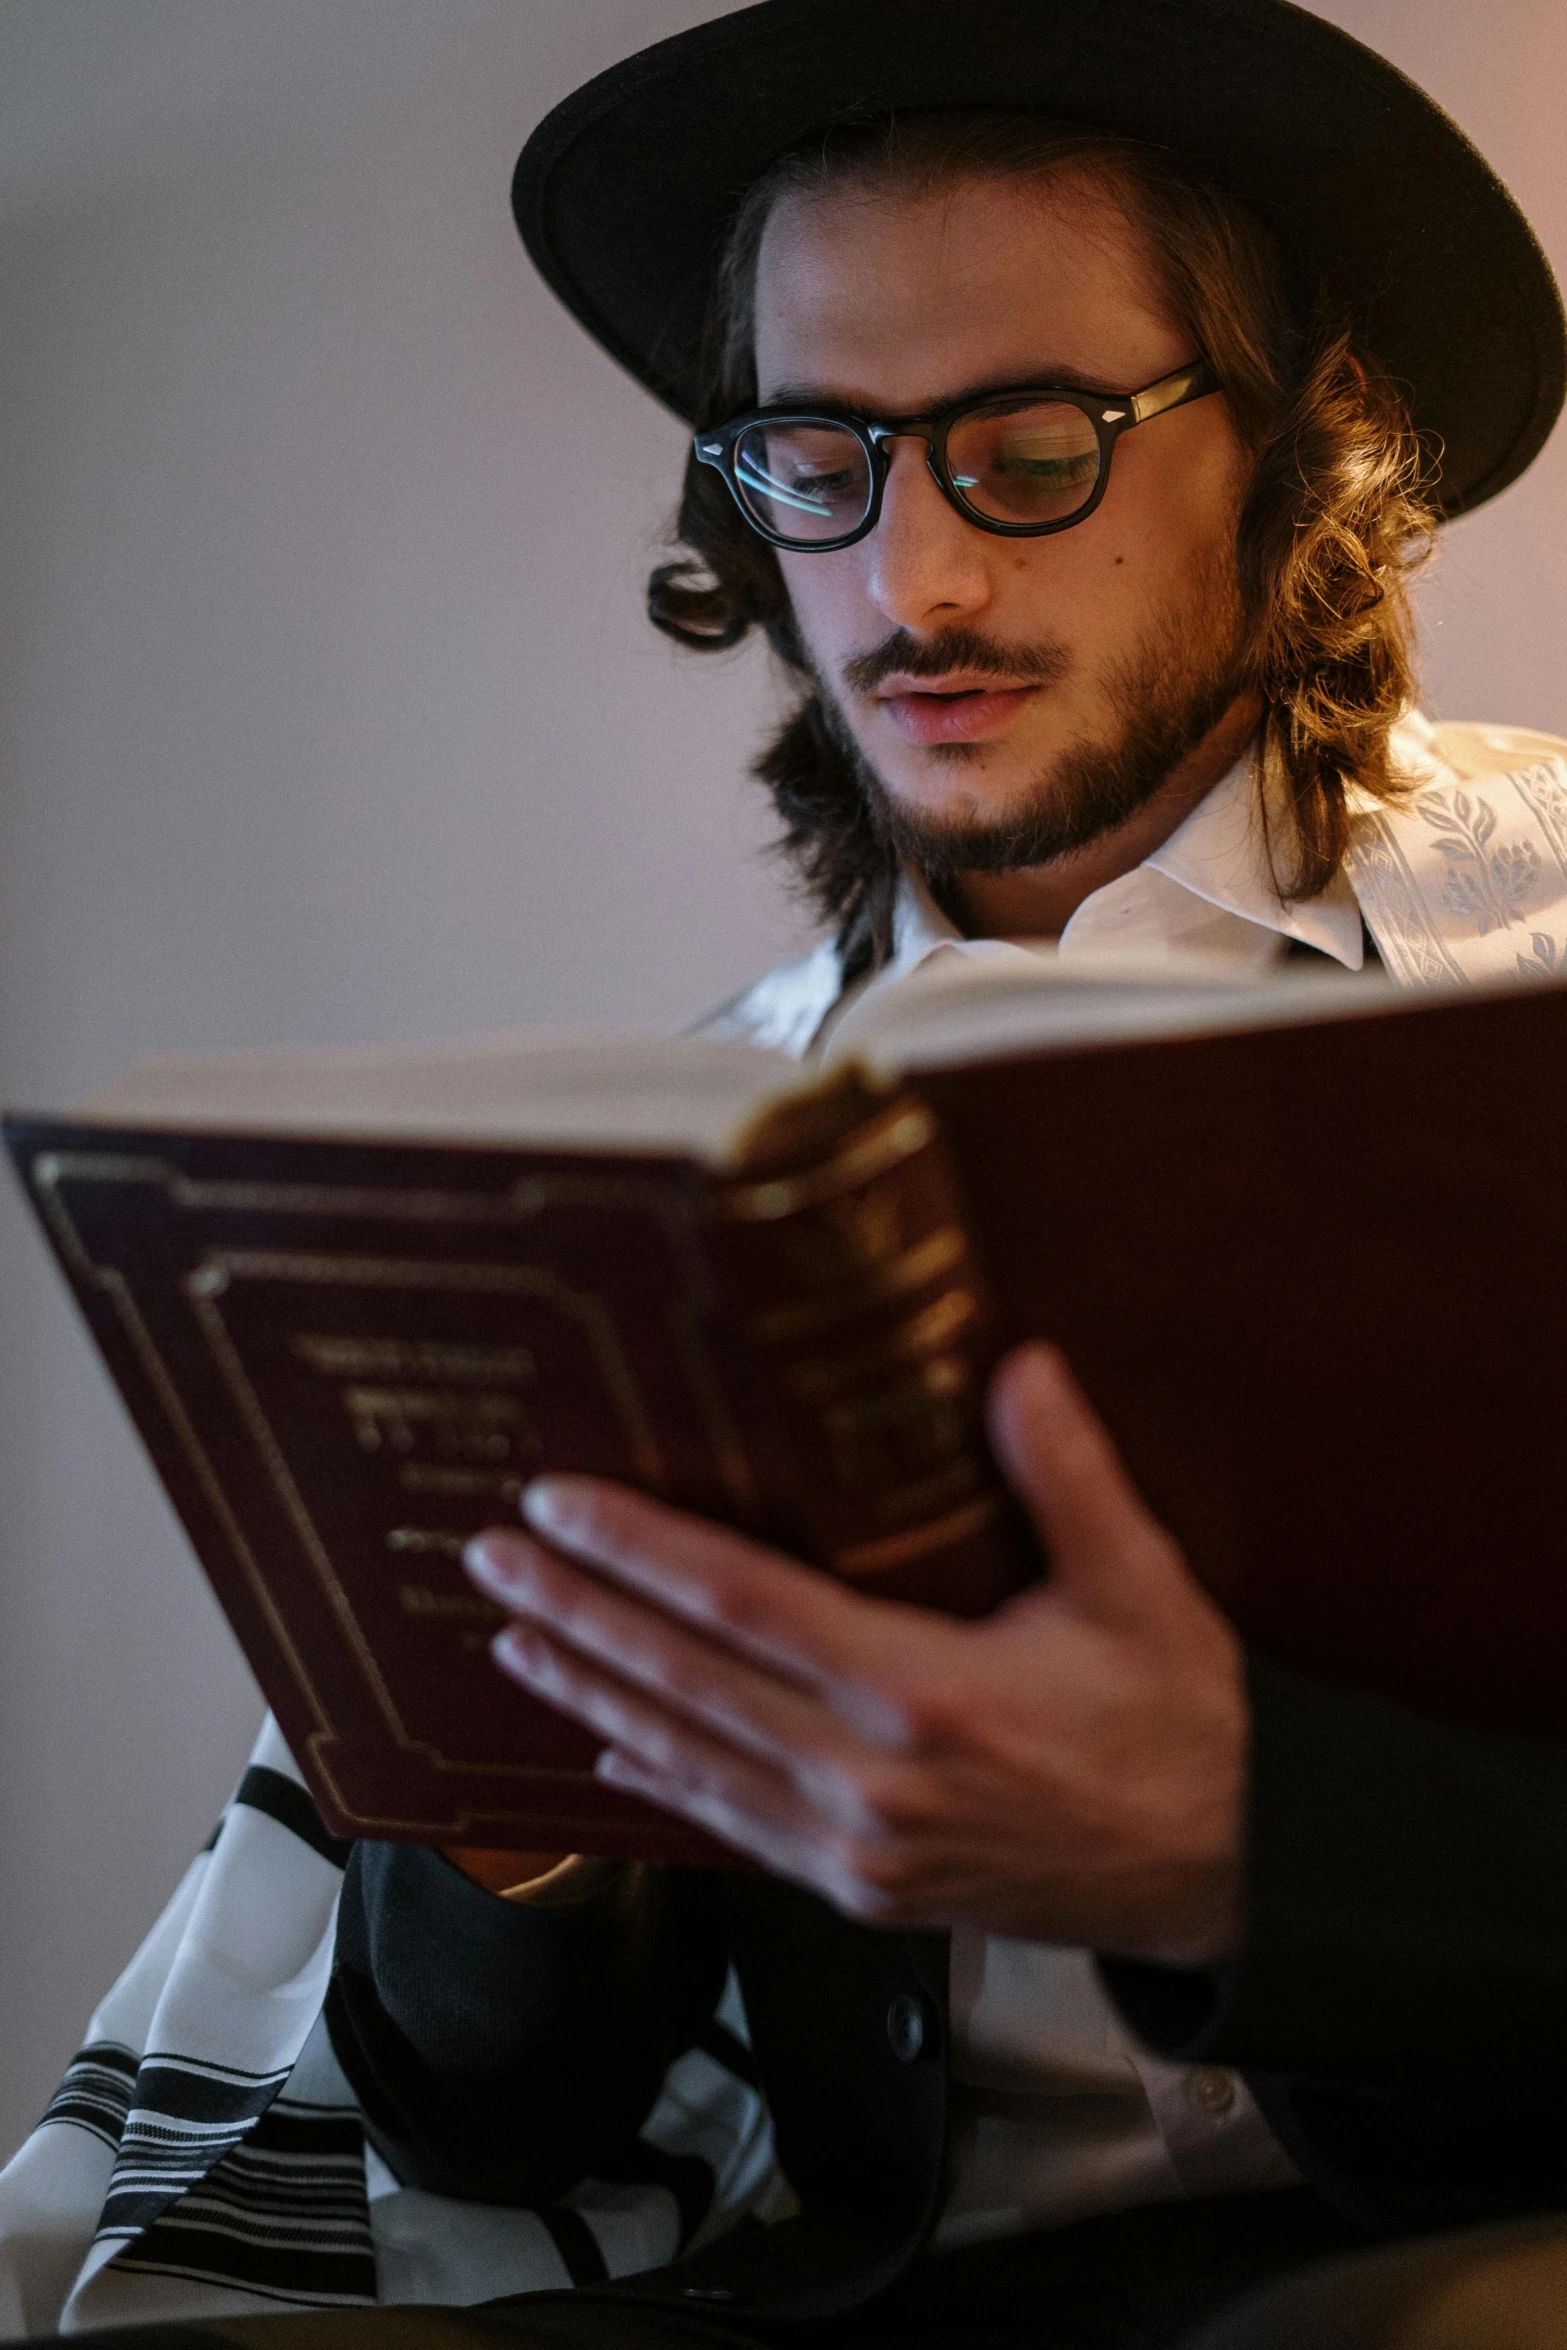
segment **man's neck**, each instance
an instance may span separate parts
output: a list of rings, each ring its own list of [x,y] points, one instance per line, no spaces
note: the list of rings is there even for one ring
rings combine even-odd
[[[1127,821],[1079,850],[1048,864],[1001,873],[962,873],[945,901],[968,936],[1012,938],[1057,938],[1080,905],[1094,892],[1136,868],[1168,840],[1195,807],[1232,767],[1257,732],[1262,712],[1258,699],[1249,693],[1238,698],[1206,737],[1176,766],[1154,794]]]

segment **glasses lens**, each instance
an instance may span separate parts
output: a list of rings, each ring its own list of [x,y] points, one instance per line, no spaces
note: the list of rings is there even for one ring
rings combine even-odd
[[[986,518],[1029,526],[1067,519],[1092,498],[1100,472],[1099,444],[1093,427],[1082,411],[1066,403],[1052,402],[982,410],[962,419],[949,434],[946,459],[955,485],[963,499]]]
[[[871,503],[872,479],[865,451],[852,433],[826,423],[772,421],[750,427],[734,446],[734,476],[747,509],[765,529],[787,542],[806,547],[847,536],[863,521]]]

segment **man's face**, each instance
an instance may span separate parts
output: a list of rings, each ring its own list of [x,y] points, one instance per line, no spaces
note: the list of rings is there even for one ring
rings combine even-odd
[[[865,540],[832,553],[779,553],[798,626],[820,681],[908,841],[949,839],[962,866],[1019,864],[1074,848],[1138,806],[1233,697],[1241,626],[1234,578],[1234,525],[1246,462],[1222,398],[1205,398],[1123,435],[1102,504],[1084,523],[1046,538],[1010,539],[981,531],[952,509],[928,471],[923,441],[896,441],[880,522]],[[780,201],[765,228],[755,292],[759,400],[820,396],[878,417],[923,413],[983,386],[1055,381],[1118,392],[1140,389],[1200,355],[1164,313],[1138,234],[1109,198],[1077,183],[1037,186],[985,179],[920,197],[853,188]]]

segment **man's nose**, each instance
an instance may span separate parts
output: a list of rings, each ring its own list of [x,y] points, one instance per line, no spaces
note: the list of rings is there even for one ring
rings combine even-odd
[[[929,469],[927,443],[909,434],[890,445],[890,465],[878,524],[864,543],[868,556],[867,593],[892,624],[916,630],[952,625],[959,617],[972,617],[991,601],[990,557],[994,545],[953,507]]]

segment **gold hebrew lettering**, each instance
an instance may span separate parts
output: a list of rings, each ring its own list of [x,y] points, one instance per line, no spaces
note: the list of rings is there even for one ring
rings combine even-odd
[[[445,1385],[467,1384],[492,1386],[531,1381],[537,1377],[537,1365],[530,1349],[514,1345],[461,1344],[378,1336],[297,1335],[291,1342],[292,1351],[313,1369],[331,1379],[391,1383],[432,1381]]]
[[[399,1602],[404,1613],[424,1618],[441,1618],[466,1622],[482,1622],[502,1625],[507,1619],[503,1609],[475,1594],[435,1590],[423,1585],[404,1583],[399,1590]]]
[[[466,1537],[446,1529],[406,1525],[391,1529],[386,1536],[386,1547],[394,1552],[406,1553],[434,1554],[461,1559]]]
[[[488,1470],[411,1461],[403,1461],[397,1468],[397,1483],[406,1493],[456,1499],[484,1499],[515,1507],[523,1491],[523,1479],[517,1475],[499,1474]]]
[[[538,1429],[527,1407],[515,1396],[449,1390],[352,1386],[340,1391],[359,1445],[363,1451],[405,1454],[428,1449],[444,1460],[503,1463],[537,1456],[543,1451]]]

